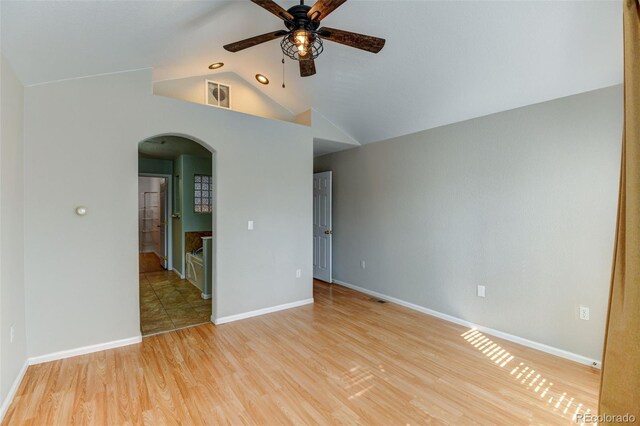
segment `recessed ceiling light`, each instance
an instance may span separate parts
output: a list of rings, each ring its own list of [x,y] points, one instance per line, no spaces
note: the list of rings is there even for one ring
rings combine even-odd
[[[261,74],[256,74],[255,77],[258,82],[264,85],[270,84],[269,83],[269,81],[267,77]]]
[[[222,62],[218,62],[216,63],[210,64],[208,68],[212,70],[218,69],[224,66],[224,63]]]

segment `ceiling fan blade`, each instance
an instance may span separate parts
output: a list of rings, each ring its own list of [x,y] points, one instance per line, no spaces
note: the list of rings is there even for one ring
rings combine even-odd
[[[243,40],[223,46],[226,51],[232,52],[236,52],[279,38],[283,36],[288,32],[281,30],[256,36]]]
[[[300,72],[301,77],[307,77],[316,74],[315,62],[314,59],[306,59],[302,60],[303,59],[299,60]]]
[[[351,32],[325,27],[323,27],[318,30],[318,34],[324,39],[374,53],[378,53],[385,45],[385,39],[375,37]]]
[[[332,12],[337,8],[343,4],[347,0],[317,0],[313,7],[309,10],[307,14],[308,18],[314,21],[318,22],[325,18]]]
[[[293,21],[294,17],[287,11],[281,7],[272,0],[250,0],[254,3],[265,9],[273,14],[286,21]]]

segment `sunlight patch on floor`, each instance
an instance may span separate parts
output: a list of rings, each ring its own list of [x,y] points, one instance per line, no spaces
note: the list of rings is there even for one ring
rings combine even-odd
[[[374,375],[367,369],[363,370],[358,364],[344,374],[343,379],[346,382],[345,389],[352,393],[348,398],[350,401],[363,395],[374,387],[374,383],[371,382],[375,380]],[[385,370],[380,365],[381,372]]]
[[[460,335],[471,345],[486,356],[491,361],[500,368],[505,368],[513,361],[514,363],[509,374],[517,381],[528,389],[537,394],[539,398],[546,399],[548,405],[553,411],[558,413],[564,417],[571,416],[572,420],[576,421],[578,413],[591,414],[591,410],[581,411],[584,404],[576,400],[565,392],[559,393],[552,391],[554,384],[546,379],[543,374],[522,362],[517,363],[514,356],[507,351],[488,337],[473,327]]]

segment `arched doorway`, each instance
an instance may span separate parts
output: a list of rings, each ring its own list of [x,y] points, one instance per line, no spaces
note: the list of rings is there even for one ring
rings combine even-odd
[[[138,144],[138,216],[140,315],[140,325],[143,336],[151,335],[210,322],[212,315],[212,302],[215,286],[215,210],[216,204],[215,153],[193,138],[181,135],[165,134],[146,139]]]

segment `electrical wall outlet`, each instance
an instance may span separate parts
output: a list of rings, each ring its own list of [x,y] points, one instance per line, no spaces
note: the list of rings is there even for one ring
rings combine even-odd
[[[361,260],[360,264],[361,268],[361,269],[365,269],[366,265],[364,260]]]
[[[583,306],[581,305],[579,308],[579,319],[582,320],[589,320],[590,312],[590,311],[589,307]]]
[[[301,269],[297,269],[296,272],[296,278],[301,278]]]
[[[247,225],[247,229],[249,230],[253,230],[254,228],[254,222],[253,220],[249,220]]]
[[[478,285],[477,288],[477,296],[480,297],[485,297],[485,286],[483,285]]]

